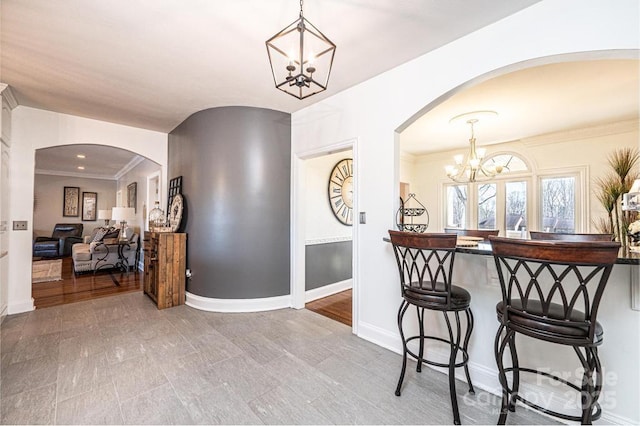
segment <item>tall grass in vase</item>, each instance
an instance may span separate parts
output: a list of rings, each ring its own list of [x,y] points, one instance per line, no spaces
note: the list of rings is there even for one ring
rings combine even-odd
[[[608,214],[608,220],[601,220],[595,224],[599,232],[613,234],[615,239],[626,249],[628,245],[628,226],[637,218],[637,212],[623,211],[621,207],[623,194],[628,193],[634,181],[640,177],[637,167],[640,162],[640,154],[637,148],[621,148],[613,152],[608,158],[610,170],[604,177],[596,179],[596,196]]]

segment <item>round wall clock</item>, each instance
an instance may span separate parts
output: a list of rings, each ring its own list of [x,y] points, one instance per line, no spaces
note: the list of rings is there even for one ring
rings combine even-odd
[[[169,213],[169,221],[172,231],[175,232],[179,229],[182,216],[183,208],[183,198],[181,194],[175,194],[172,200]]]
[[[337,219],[345,225],[350,226],[353,224],[353,160],[350,158],[346,158],[337,163],[332,169],[328,185],[328,193],[329,201],[332,211]]]

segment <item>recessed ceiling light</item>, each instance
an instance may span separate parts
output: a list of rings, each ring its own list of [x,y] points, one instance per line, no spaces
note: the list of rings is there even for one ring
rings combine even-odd
[[[78,166],[77,168],[80,170],[84,170],[86,168],[83,166]]]
[[[77,154],[76,157],[79,158],[83,159],[87,157],[83,154]]]

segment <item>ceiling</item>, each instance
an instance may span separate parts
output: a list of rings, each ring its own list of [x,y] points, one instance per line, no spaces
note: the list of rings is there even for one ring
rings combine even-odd
[[[615,122],[639,119],[640,69],[638,60],[606,59],[557,63],[528,68],[496,77],[459,92],[423,115],[401,133],[400,146],[402,151],[417,155],[469,146],[470,126],[463,120],[449,121],[454,117],[471,111],[492,110],[499,114],[494,118],[481,117],[473,127],[478,146],[517,140],[550,133],[589,127]]]
[[[539,0],[306,0],[303,14],[338,46],[328,90],[301,101],[275,89],[264,41],[298,18],[299,2],[292,0],[108,0],[1,0],[0,81],[10,85],[18,101],[22,105],[164,132],[169,132],[194,112],[213,107],[239,105],[293,112],[359,83],[527,7]]]
[[[101,145],[80,145],[69,145],[38,149],[35,158],[35,173],[44,174],[115,180],[146,159],[127,150]]]

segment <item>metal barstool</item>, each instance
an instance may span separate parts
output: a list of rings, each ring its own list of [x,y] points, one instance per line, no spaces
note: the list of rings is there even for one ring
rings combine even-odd
[[[407,358],[410,354],[417,362],[417,372],[421,371],[422,363],[448,368],[451,403],[455,425],[461,423],[455,388],[455,368],[463,367],[467,378],[470,394],[474,392],[467,364],[469,359],[467,347],[473,328],[473,317],[470,307],[471,296],[465,289],[453,285],[451,281],[457,236],[453,234],[422,234],[389,230],[391,240],[399,269],[402,299],[398,314],[398,325],[403,344],[403,363],[395,394],[400,396],[407,363]],[[442,312],[448,329],[448,339],[434,336],[426,336],[424,332],[424,309]],[[447,364],[431,361],[424,358],[424,339],[432,339],[449,344],[450,348],[449,362]],[[403,330],[403,318],[410,305],[416,306],[419,330],[419,335],[406,337]],[[462,329],[459,312],[465,312],[467,325],[463,340],[461,341]],[[419,349],[417,354],[408,348],[409,341],[419,340]],[[455,319],[454,327],[448,315],[451,311]],[[462,354],[462,361],[457,361],[458,351]]]
[[[603,329],[596,319],[600,301],[621,244],[612,242],[535,241],[490,237],[492,247],[502,291],[502,300],[496,307],[499,326],[495,341],[495,353],[502,390],[502,404],[498,424],[504,424],[509,410],[514,411],[517,400],[547,414],[563,419],[589,424],[601,416],[601,408],[597,402],[602,386],[602,369],[596,348],[603,342]],[[544,371],[520,366],[515,341],[516,333],[557,344],[573,347],[584,369],[581,386]],[[562,383],[579,392],[581,396],[581,416],[556,412],[527,400],[518,393],[521,372],[538,374]],[[504,354],[508,345],[511,356],[512,367],[504,368]],[[511,386],[506,378],[508,372],[512,373]]]

